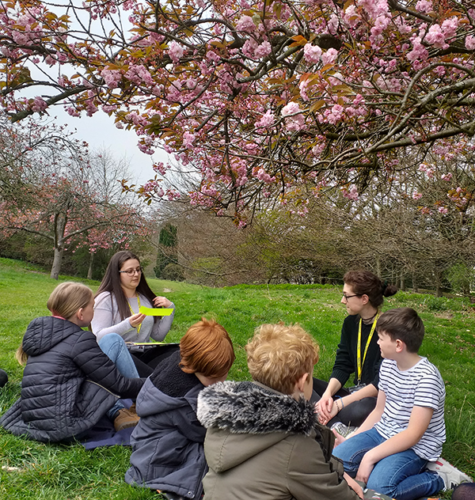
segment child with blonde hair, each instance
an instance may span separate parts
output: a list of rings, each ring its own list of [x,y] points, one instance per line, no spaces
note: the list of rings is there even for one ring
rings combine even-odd
[[[363,497],[362,488],[344,473],[342,464],[331,457],[334,439],[330,430],[318,423],[313,405],[309,400],[312,394],[313,380],[313,369],[318,360],[319,348],[315,341],[300,326],[270,325],[260,326],[246,347],[249,371],[253,382],[224,382],[204,389],[198,398],[198,418],[207,430],[205,442],[205,455],[210,469],[203,481],[206,500],[326,500],[356,500]]]
[[[82,283],[65,282],[55,288],[46,304],[53,316],[36,318],[29,324],[16,358],[25,365],[20,399],[3,415],[0,424],[15,435],[22,435],[43,442],[57,442],[79,437],[107,413],[120,397],[136,397],[145,380],[137,378],[127,378],[120,373],[113,361],[100,348],[93,333],[81,328],[90,325],[94,312],[94,298],[91,290]],[[136,423],[137,419],[129,419],[126,411],[119,408],[116,419],[123,421],[124,412],[127,421]]]

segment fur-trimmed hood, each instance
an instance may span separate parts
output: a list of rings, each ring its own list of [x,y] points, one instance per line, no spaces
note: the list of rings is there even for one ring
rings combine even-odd
[[[209,428],[213,427],[223,430],[228,430],[234,434],[263,434],[277,432],[310,434],[316,422],[316,417],[313,405],[303,399],[297,400],[291,396],[285,395],[259,384],[248,382],[221,382],[208,387],[201,392],[198,399],[198,418],[204,427]]]
[[[300,434],[314,436],[318,426],[313,405],[303,399],[297,401],[293,397],[279,393],[260,384],[248,382],[223,382],[208,387],[201,392],[198,398],[198,408],[197,415],[202,425],[208,429],[205,444],[206,457],[210,468],[217,472],[222,472],[233,468],[284,440],[290,435]]]

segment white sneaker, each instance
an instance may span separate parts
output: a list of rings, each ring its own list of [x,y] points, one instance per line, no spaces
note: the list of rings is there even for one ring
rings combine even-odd
[[[436,462],[429,462],[427,465],[427,469],[437,472],[444,482],[445,487],[443,491],[452,490],[457,486],[462,483],[469,482],[473,482],[472,478],[462,472],[452,465],[447,461],[440,457]]]
[[[357,427],[347,426],[341,422],[337,422],[332,425],[331,430],[335,430],[337,433],[346,438],[356,430],[357,430]]]

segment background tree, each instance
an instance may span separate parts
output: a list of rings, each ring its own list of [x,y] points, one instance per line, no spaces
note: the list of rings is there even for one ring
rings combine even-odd
[[[91,158],[84,145],[70,140],[68,136],[58,134],[56,140],[48,136],[48,127],[42,128],[40,136],[43,140],[35,139],[37,147],[32,146],[30,131],[38,133],[38,126],[33,123],[30,130],[15,128],[4,133],[3,138],[6,146],[11,143],[13,148],[3,152],[4,157],[8,156],[2,166],[2,189],[0,196],[1,229],[5,237],[18,232],[31,234],[50,241],[54,251],[51,278],[58,278],[65,249],[68,244],[76,246],[87,245],[92,255],[99,248],[106,248],[126,241],[130,232],[144,235],[148,230],[145,221],[131,197],[122,196],[117,176],[120,171],[111,156],[98,155]],[[118,187],[111,188],[111,178]],[[108,168],[102,168],[106,159]],[[53,127],[51,132],[58,132]]]
[[[178,265],[178,244],[177,227],[168,222],[160,231],[159,236],[157,260],[157,264],[154,268],[155,275],[164,279],[171,279],[177,281],[181,281],[183,278],[182,274]]]

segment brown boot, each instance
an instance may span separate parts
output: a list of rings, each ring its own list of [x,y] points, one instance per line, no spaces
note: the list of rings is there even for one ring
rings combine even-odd
[[[133,427],[137,425],[140,419],[135,410],[135,404],[129,409],[124,408],[119,411],[117,416],[114,420],[114,427],[117,432],[126,428]]]

